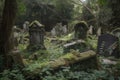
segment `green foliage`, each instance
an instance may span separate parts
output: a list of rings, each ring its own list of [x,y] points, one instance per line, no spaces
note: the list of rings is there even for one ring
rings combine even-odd
[[[90,69],[86,70],[81,69],[87,67],[88,67],[88,65],[86,66],[82,66],[82,68],[81,67],[81,62],[80,64],[72,65],[68,67],[62,67],[58,70],[53,72],[49,66],[45,67],[41,69],[40,68],[48,64],[48,61],[56,59],[65,54],[63,52],[62,46],[60,46],[60,44],[55,43],[57,42],[51,43],[52,42],[48,39],[45,39],[45,46],[46,46],[49,53],[47,53],[44,55],[39,56],[39,59],[35,61],[33,61],[26,65],[26,68],[23,69],[25,73],[29,72],[27,73],[33,72],[37,73],[40,69],[42,71],[38,74],[36,74],[28,77],[33,80],[38,80],[38,76],[40,80],[100,80],[98,79],[105,80],[115,80],[113,79],[114,77],[114,72],[111,72],[115,70],[110,69],[110,67],[103,65],[106,68],[104,68],[100,70],[91,70],[93,69],[89,70]],[[6,70],[2,73],[1,74],[2,77],[0,77],[1,80],[25,80],[25,78],[23,74],[22,74],[20,70],[16,69],[17,70],[11,70],[13,71],[7,70]],[[87,42],[91,42],[91,40],[96,40],[96,37],[95,36],[91,36],[90,40]],[[90,63],[89,62],[89,61],[86,61],[85,65]],[[119,63],[118,66],[114,69],[117,69],[119,67]],[[38,55],[41,51],[37,51]],[[94,41],[90,44],[92,45],[92,44]],[[67,56],[68,58],[71,56]],[[84,63],[84,62],[82,63],[83,65]],[[23,49],[22,47],[21,50]],[[24,54],[26,54],[25,52]]]
[[[73,70],[69,67],[63,67],[62,70],[58,71],[59,72],[54,73],[54,76],[52,73],[48,72],[45,73],[47,73],[43,78],[42,76],[42,80],[100,80],[98,79],[105,80],[112,80],[115,78],[111,75],[109,75],[109,73],[103,70],[101,71],[97,70],[87,71],[75,71]]]
[[[33,0],[35,1],[31,0],[26,0],[24,1],[26,3],[23,3],[23,1],[21,1],[19,1],[19,6],[18,4],[19,12],[19,19],[20,19],[22,20],[18,20],[17,23],[23,23],[23,21],[27,20],[31,21],[36,20],[40,21],[42,24],[46,26],[45,28],[48,32],[48,30],[50,31],[55,24],[59,22],[66,21],[67,23],[70,19],[71,21],[74,4],[73,6],[71,2],[70,1],[70,0],[61,1],[57,0]]]
[[[107,0],[98,0],[98,4],[101,6],[103,6],[107,4]]]
[[[96,51],[97,49],[97,37],[94,35],[88,35],[87,40],[86,38],[86,42],[87,46]]]
[[[61,16],[60,17],[64,20],[70,20],[72,17],[73,12],[72,14],[73,9],[73,5],[74,6],[71,2],[70,0],[69,1],[67,0],[59,0],[61,1],[57,0],[56,1],[56,5],[55,3],[57,13],[59,13],[57,14]]]
[[[18,5],[18,16],[24,15],[26,12],[26,7],[23,1],[24,0],[17,0],[18,2],[17,1]]]
[[[0,17],[1,17],[4,4],[3,5],[4,1],[5,0],[0,0]]]
[[[4,70],[4,72],[2,73],[0,73],[1,77],[0,76],[0,80],[25,80],[25,79],[22,73],[18,70],[11,70],[13,71],[8,70]]]
[[[0,72],[2,68],[3,70],[4,65],[3,67],[3,59],[4,59],[2,55],[0,55]]]

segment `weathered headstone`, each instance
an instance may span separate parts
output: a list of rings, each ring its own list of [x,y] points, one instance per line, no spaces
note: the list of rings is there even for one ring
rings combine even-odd
[[[29,22],[27,21],[25,21],[23,25],[23,28],[24,32],[28,32],[29,30]]]
[[[63,25],[65,26],[62,26],[63,30],[63,34],[66,34],[67,32],[67,25]]]
[[[62,32],[62,23],[57,23],[55,27],[56,35],[57,36],[61,36]]]
[[[20,35],[21,29],[16,27],[17,26],[14,26],[13,31],[13,39],[14,43],[14,47],[16,50],[19,44],[19,41],[18,41],[20,37]]]
[[[56,31],[54,27],[51,31],[51,34],[53,37],[56,36]]]
[[[25,44],[24,39],[24,31],[23,29],[20,33],[19,43],[21,44]]]
[[[92,35],[93,33],[93,28],[92,24],[89,28],[89,30],[87,32],[88,35]]]
[[[33,21],[30,25],[29,30],[30,42],[29,47],[32,51],[41,49],[45,49],[44,42],[44,37],[45,33],[44,26],[37,21]]]
[[[98,46],[97,50],[98,48],[97,53],[105,56],[115,55],[115,56],[119,55],[119,51],[115,50],[117,49],[119,45],[118,44],[118,38],[110,34],[104,34],[100,36],[99,35],[98,42]]]
[[[59,37],[63,35],[67,34],[67,26],[65,24],[63,27],[62,23],[57,23],[56,25],[51,31],[52,36],[58,36]]]
[[[97,36],[100,36],[102,33],[101,27],[99,27],[97,31]]]
[[[87,36],[88,27],[86,22],[82,21],[78,23],[77,23],[74,28],[75,32],[75,39],[85,39]]]

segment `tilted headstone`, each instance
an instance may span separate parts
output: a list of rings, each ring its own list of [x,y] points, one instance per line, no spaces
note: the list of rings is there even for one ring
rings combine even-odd
[[[87,22],[82,21],[78,23],[77,23],[74,28],[75,32],[75,39],[85,39],[87,36],[88,27],[86,23]]]
[[[34,51],[34,50],[45,49],[44,43],[44,39],[45,31],[44,26],[37,21],[33,21],[30,25],[29,27],[29,31],[30,41],[29,47]]]
[[[98,42],[98,46],[97,50],[98,48],[97,53],[105,56],[115,55],[115,56],[119,55],[119,51],[116,50],[117,52],[113,52],[115,51],[115,49],[117,49],[119,45],[118,44],[118,38],[110,34],[104,34],[100,36],[99,35]]]

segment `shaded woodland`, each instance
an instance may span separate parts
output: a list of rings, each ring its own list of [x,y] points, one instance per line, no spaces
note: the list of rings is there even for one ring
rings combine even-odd
[[[120,0],[0,0],[0,80],[120,80],[120,4]]]

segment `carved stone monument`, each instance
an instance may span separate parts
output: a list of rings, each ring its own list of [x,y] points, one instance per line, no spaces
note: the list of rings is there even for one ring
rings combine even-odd
[[[100,36],[99,35],[98,42],[98,46],[97,50],[98,48],[97,52],[98,54],[106,56],[112,56],[119,57],[119,52],[120,54],[119,49],[118,38],[110,34],[104,34]]]
[[[74,28],[75,32],[75,39],[85,39],[87,36],[88,27],[86,22],[82,21],[78,23],[77,23]]]
[[[45,49],[44,43],[44,39],[45,31],[44,26],[37,21],[34,21],[30,24],[29,29],[29,34],[30,38],[29,36],[30,42],[30,43],[28,47],[29,49],[33,51],[41,49]]]

